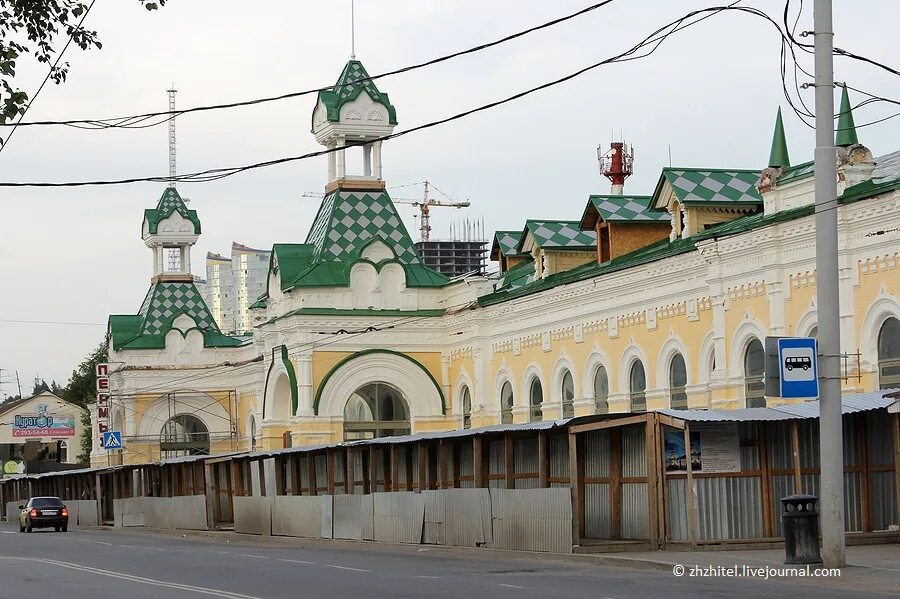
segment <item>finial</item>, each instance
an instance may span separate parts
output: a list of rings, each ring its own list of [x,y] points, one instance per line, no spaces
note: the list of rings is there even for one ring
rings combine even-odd
[[[176,184],[176,141],[175,118],[174,112],[175,110],[175,95],[177,91],[173,82],[171,86],[167,91],[169,100],[169,111],[172,116],[169,117],[169,177],[168,186],[174,188]]]
[[[788,168],[790,165],[788,150],[783,125],[781,109],[780,106],[778,109],[772,142],[768,166],[775,168]]]
[[[355,54],[355,1],[351,0],[351,54],[350,59],[354,61],[356,57]]]
[[[846,84],[844,84],[842,94],[835,140],[835,146],[842,147],[853,145],[859,143]]]

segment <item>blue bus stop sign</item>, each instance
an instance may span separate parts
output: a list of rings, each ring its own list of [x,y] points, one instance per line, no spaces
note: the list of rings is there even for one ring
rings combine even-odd
[[[815,338],[793,337],[778,338],[778,358],[782,398],[817,398],[819,394],[817,363],[817,344]]]

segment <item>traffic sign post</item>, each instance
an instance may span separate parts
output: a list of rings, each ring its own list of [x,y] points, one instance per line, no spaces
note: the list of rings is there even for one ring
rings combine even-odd
[[[819,394],[817,343],[815,338],[793,337],[778,338],[778,357],[781,398],[817,398]]]
[[[108,451],[123,450],[122,435],[121,431],[106,431],[103,435],[103,447]]]

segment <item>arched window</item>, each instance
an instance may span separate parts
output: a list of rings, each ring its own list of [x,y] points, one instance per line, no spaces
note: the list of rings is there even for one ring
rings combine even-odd
[[[646,412],[646,397],[645,393],[646,387],[646,379],[644,367],[640,360],[635,360],[631,367],[629,379],[629,383],[631,407],[631,413]]]
[[[160,451],[162,459],[170,459],[176,457],[191,455],[208,455],[210,451],[209,433],[205,424],[195,416],[187,414],[181,414],[173,417],[164,424],[160,434]]]
[[[814,326],[809,332],[807,336],[813,338],[817,338],[818,334],[818,327]]]
[[[530,386],[529,399],[530,410],[529,411],[529,420],[532,422],[540,422],[543,418],[542,410],[543,394],[540,378],[534,377],[531,382]]]
[[[669,375],[670,397],[670,407],[673,409],[687,409],[687,395],[685,389],[687,382],[687,374],[685,362],[681,353],[676,353],[670,363]]]
[[[593,386],[594,390],[595,414],[607,414],[609,410],[608,402],[609,388],[608,377],[607,372],[604,366],[600,365],[597,369],[594,376],[594,382]]]
[[[574,417],[574,382],[571,372],[567,370],[562,378],[561,387],[562,417],[565,418],[570,418]]]
[[[888,318],[881,327],[878,340],[878,361],[879,383],[881,389],[900,388],[900,321],[896,318]]]
[[[760,341],[754,338],[748,345],[745,351],[744,360],[745,389],[746,407],[766,407],[765,394],[764,370],[765,368],[765,355],[763,347]]]
[[[471,428],[471,394],[468,386],[464,386],[461,396],[461,405],[463,416],[463,428],[467,429]]]
[[[507,381],[503,385],[501,389],[500,399],[501,409],[501,423],[506,424],[511,424],[513,421],[513,415],[512,411],[514,399],[513,392],[511,384]]]
[[[370,383],[358,389],[349,397],[344,410],[344,440],[368,439],[409,434],[411,430],[408,410],[406,402],[398,390],[385,383]]]

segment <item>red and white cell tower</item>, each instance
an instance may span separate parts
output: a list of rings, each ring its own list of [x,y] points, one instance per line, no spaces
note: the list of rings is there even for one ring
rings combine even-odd
[[[597,149],[600,172],[612,182],[611,194],[616,195],[622,195],[623,193],[625,179],[633,173],[633,148],[622,142],[611,142],[609,150],[604,153],[602,146]]]

